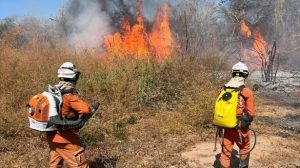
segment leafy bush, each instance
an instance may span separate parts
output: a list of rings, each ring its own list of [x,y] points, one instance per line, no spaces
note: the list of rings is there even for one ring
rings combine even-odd
[[[127,129],[119,128],[115,128],[114,131],[114,135],[118,140],[125,141],[128,139],[128,134],[126,130]]]
[[[137,118],[135,116],[131,115],[128,119],[128,124],[132,124],[132,125],[137,123]]]
[[[128,137],[128,132],[127,134],[126,126],[128,123],[128,119],[126,118],[122,119],[120,119],[116,121],[115,121],[113,129],[114,136],[119,140],[126,141]]]
[[[80,139],[82,144],[86,146],[96,144],[97,142],[101,142],[104,141],[105,137],[105,136],[101,131],[97,131],[96,130],[92,131],[81,131],[80,134]]]

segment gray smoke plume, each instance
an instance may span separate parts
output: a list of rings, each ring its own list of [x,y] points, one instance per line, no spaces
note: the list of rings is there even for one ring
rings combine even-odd
[[[125,18],[129,20],[130,24],[132,25],[136,23],[136,4],[137,0],[73,0],[69,0],[65,7],[62,11],[62,14],[59,22],[65,35],[72,46],[74,46],[77,48],[101,48],[103,41],[103,37],[106,35],[111,34],[119,30],[123,19]],[[166,0],[142,0],[143,8],[143,14],[146,26],[150,27],[154,20],[159,3],[164,3]]]
[[[103,37],[108,34],[112,32],[112,28],[110,24],[110,18],[105,11],[101,11],[101,4],[97,3],[97,1],[90,0],[88,1],[72,0],[67,3],[64,11],[63,11],[61,20],[62,26],[67,39],[71,46],[73,46],[78,49],[79,48],[101,48],[103,41]]]
[[[97,1],[102,6],[102,10],[106,12],[111,18],[114,22],[112,24],[117,27],[118,27],[123,17],[125,17],[129,20],[131,24],[135,24],[136,12],[136,4],[137,0],[94,0]],[[157,11],[158,3],[161,2],[163,3],[166,0],[140,0],[142,1],[143,9],[143,15],[146,20],[150,22],[154,20],[156,11]]]

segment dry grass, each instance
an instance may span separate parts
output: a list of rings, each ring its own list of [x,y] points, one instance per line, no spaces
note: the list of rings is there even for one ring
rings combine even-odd
[[[212,113],[212,104],[216,95],[216,87],[223,79],[210,76],[212,70],[223,64],[216,56],[211,59],[202,60],[191,58],[180,58],[175,56],[171,59],[160,62],[153,60],[145,60],[104,58],[91,51],[72,52],[59,47],[50,48],[46,43],[34,43],[24,47],[16,47],[10,38],[0,39],[0,79],[0,109],[1,113],[0,124],[0,156],[6,159],[1,159],[0,164],[9,167],[25,167],[41,167],[47,167],[48,155],[47,143],[41,135],[32,131],[28,127],[28,123],[25,113],[25,105],[30,97],[47,89],[48,84],[52,85],[58,82],[56,75],[57,68],[65,61],[70,61],[76,64],[83,73],[77,86],[82,96],[88,103],[98,99],[101,103],[101,114],[96,114],[84,128],[81,132],[83,142],[87,147],[87,154],[91,160],[91,165],[102,165],[108,167],[115,165],[122,167],[163,167],[173,165],[184,165],[184,161],[179,159],[175,153],[181,150],[188,144],[196,139],[185,137],[191,133],[199,133],[205,136],[206,132],[198,131],[209,125]],[[30,157],[38,154],[39,158]],[[139,157],[135,157],[136,153],[140,153]],[[12,37],[17,31],[11,33]],[[170,139],[175,142],[170,144]],[[154,150],[164,150],[159,152]],[[128,159],[132,156],[133,160]]]
[[[65,61],[70,61],[76,64],[83,73],[77,86],[82,96],[89,104],[95,100],[101,101],[101,113],[97,113],[85,126],[80,132],[82,141],[86,148],[86,154],[89,159],[91,168],[108,167],[120,167],[124,168],[141,167],[145,168],[166,167],[191,167],[188,162],[194,161],[184,159],[180,154],[196,144],[205,145],[212,143],[215,130],[210,125],[212,117],[213,104],[217,95],[218,89],[225,81],[224,70],[229,68],[224,57],[213,55],[204,56],[200,59],[174,56],[170,59],[159,62],[153,60],[117,59],[113,57],[105,58],[100,56],[96,51],[90,50],[75,51],[66,49],[63,44],[58,42],[59,34],[53,30],[30,21],[28,24],[20,25],[5,32],[0,38],[0,110],[0,167],[36,167],[41,168],[48,167],[49,150],[44,134],[29,129],[25,109],[25,105],[30,97],[47,89],[48,84],[54,85],[59,81],[56,77],[57,68]],[[279,137],[285,131],[264,119],[275,119],[283,117],[288,113],[294,114],[295,109],[291,109],[287,112],[286,107],[274,102],[269,102],[256,95],[257,116],[251,127],[259,132],[257,153],[252,157],[255,162],[254,167],[299,167],[299,137]],[[300,93],[295,93],[290,96],[298,101]],[[194,158],[205,155],[210,152],[205,147],[204,155],[195,155]],[[193,167],[199,167],[198,163]]]
[[[227,77],[221,71],[228,68],[224,60],[217,56],[208,56],[201,59],[176,57],[160,62],[153,60],[146,60],[103,58],[93,51],[87,50],[77,52],[64,49],[58,45],[50,47],[48,43],[31,43],[21,47],[16,44],[13,38],[21,31],[16,29],[7,33],[0,41],[0,111],[1,115],[0,122],[0,167],[48,167],[48,156],[49,150],[44,135],[29,129],[27,118],[25,114],[25,105],[30,97],[47,89],[47,85],[57,83],[56,72],[58,67],[65,61],[70,61],[76,64],[81,71],[82,75],[78,84],[78,89],[85,100],[90,103],[96,100],[101,101],[101,113],[96,114],[85,126],[81,131],[82,142],[86,147],[86,153],[92,167],[150,167],[189,167],[187,161],[180,156],[182,152],[199,142],[211,140],[214,134],[214,129],[210,127],[213,104],[217,95],[218,89]],[[293,153],[299,154],[299,139],[291,137],[285,138],[279,138],[275,136],[274,145],[281,147],[275,150],[275,154],[260,159],[258,164],[267,167],[281,157],[287,156],[284,160],[273,167],[280,167],[282,163],[287,162],[291,163],[296,161]],[[279,129],[256,122],[260,117],[265,115],[271,117],[279,115],[273,111],[280,106],[275,102],[266,101],[256,95],[256,103],[258,114],[257,119],[253,122],[253,127],[265,136],[277,134]],[[282,149],[293,149],[292,153]],[[286,111],[285,106],[278,111]],[[299,95],[295,93],[294,97],[298,99]]]
[[[296,91],[291,93],[290,92],[290,97],[294,100],[296,101],[294,102],[299,102],[300,100],[300,91]]]

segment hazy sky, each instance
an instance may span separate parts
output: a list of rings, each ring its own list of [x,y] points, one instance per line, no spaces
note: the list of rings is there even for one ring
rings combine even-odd
[[[20,17],[27,16],[33,16],[42,19],[46,19],[50,17],[55,17],[60,8],[68,1],[66,0],[0,0],[0,20],[6,18],[6,17],[17,16],[22,16]]]

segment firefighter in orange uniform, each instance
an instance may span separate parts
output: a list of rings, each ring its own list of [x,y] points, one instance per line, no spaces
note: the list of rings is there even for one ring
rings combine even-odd
[[[234,143],[236,143],[240,150],[240,159],[239,168],[248,168],[249,161],[250,155],[249,153],[250,149],[249,126],[251,123],[255,114],[254,105],[254,98],[252,92],[248,87],[244,87],[241,91],[241,95],[239,97],[238,102],[237,113],[237,117],[240,122],[239,129],[234,129],[224,128],[224,145],[222,149],[220,160],[221,165],[225,168],[229,168],[230,166],[231,152],[233,148]],[[249,74],[248,67],[244,63],[240,62],[233,66],[232,71],[232,79],[224,86],[227,87],[238,88],[245,85],[245,80]]]
[[[85,168],[89,167],[86,159],[84,155],[84,149],[80,142],[79,133],[79,129],[62,130],[59,129],[56,131],[47,132],[47,138],[50,148],[50,168],[55,168],[63,166],[64,160],[70,168]],[[98,107],[100,103],[93,104],[91,107],[85,102],[79,98],[78,93],[75,88],[77,80],[78,80],[80,73],[76,68],[75,65],[69,62],[65,62],[67,63],[62,64],[58,70],[58,77],[60,80],[59,84],[55,85],[61,90],[63,100],[62,105],[62,117],[70,120],[78,118],[79,115],[85,115],[88,117],[92,116],[92,114]]]

